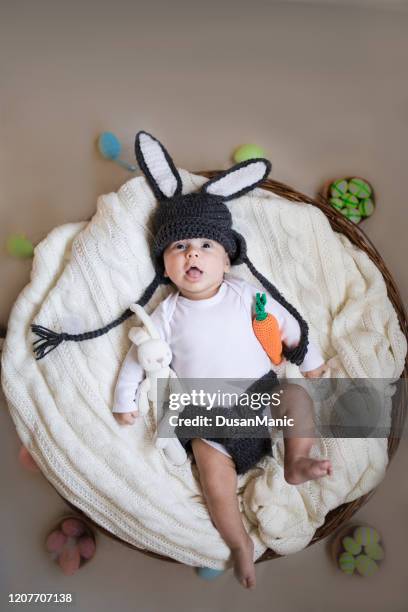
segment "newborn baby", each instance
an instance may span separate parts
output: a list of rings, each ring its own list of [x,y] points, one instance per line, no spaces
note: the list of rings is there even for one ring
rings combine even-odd
[[[244,264],[267,292],[267,309],[278,320],[285,359],[300,366],[307,377],[319,377],[326,368],[318,350],[308,340],[308,325],[300,314],[284,297],[274,285],[257,270],[249,258],[245,238],[233,227],[232,216],[227,203],[252,192],[255,203],[257,196],[254,190],[266,180],[271,168],[270,161],[261,158],[244,161],[204,182],[197,190],[184,194],[182,178],[168,152],[158,140],[142,130],[136,135],[135,150],[138,163],[146,179],[146,184],[139,183],[140,188],[149,189],[156,200],[151,220],[152,254],[155,276],[136,303],[145,307],[160,284],[172,283],[178,290],[165,299],[152,314],[152,319],[163,339],[170,345],[173,354],[172,367],[179,378],[251,378],[262,384],[279,382],[268,357],[254,333],[252,326],[252,312],[257,288],[242,280],[224,277],[233,265]],[[267,438],[251,437],[234,440],[231,435],[222,439],[222,443],[197,436],[183,441],[184,436],[179,436],[180,442],[189,446],[197,466],[203,493],[213,522],[230,549],[236,577],[245,588],[255,587],[254,548],[242,522],[237,499],[237,474],[244,473],[272,451],[269,433]],[[313,459],[308,456],[313,443],[313,407],[310,397],[301,386],[278,383],[283,391],[277,413],[302,423],[302,427],[284,428],[284,476],[293,485],[332,474],[330,461]],[[137,362],[137,350],[133,345],[122,366],[115,390],[113,413],[120,424],[130,425],[137,417],[137,388],[143,377],[143,370]],[[79,334],[59,333],[39,325],[32,325],[32,330],[40,337],[34,342],[36,358],[41,359],[64,341],[80,342],[101,336],[126,320],[134,313],[129,309],[104,327]],[[134,208],[136,216],[138,203],[135,197]]]
[[[270,371],[271,362],[253,332],[251,311],[258,289],[241,279],[223,276],[230,270],[229,257],[222,245],[213,239],[193,238],[172,242],[163,252],[165,275],[177,287],[177,292],[171,294],[154,310],[151,317],[161,336],[172,348],[173,358],[171,366],[180,378],[215,378],[219,377],[258,378]],[[237,499],[237,470],[233,459],[224,446],[216,441],[194,438],[191,442],[191,447],[198,470],[203,492],[212,520],[231,550],[235,575],[245,588],[255,587],[255,574],[253,558],[253,544],[242,522]],[[315,438],[297,437],[292,427],[291,436],[285,436],[284,474],[288,483],[297,484],[331,474],[331,463],[327,460],[316,460],[308,457]],[[120,372],[115,391],[113,411],[118,423],[131,426],[139,415],[135,405],[138,399],[137,388],[143,377],[143,370],[137,361],[137,348],[133,345],[127,355]],[[313,424],[312,403],[308,394],[299,385],[279,384],[284,391],[278,413],[289,418],[301,415],[303,432],[308,418]],[[299,322],[280,304],[268,294],[267,309],[277,318],[283,342],[289,347],[296,346],[300,337]],[[326,367],[317,347],[310,342],[301,369],[306,377],[317,377],[323,374]]]

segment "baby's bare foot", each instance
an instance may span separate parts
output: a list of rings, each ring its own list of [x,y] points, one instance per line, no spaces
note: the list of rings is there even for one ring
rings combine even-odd
[[[297,485],[307,481],[320,478],[327,475],[332,476],[332,466],[330,460],[317,460],[307,457],[297,457],[285,463],[284,473],[285,479],[289,484]]]
[[[234,569],[234,575],[243,587],[249,589],[254,589],[256,585],[255,568],[253,559],[254,549],[254,545],[251,538],[248,535],[245,542],[242,546],[231,550]]]

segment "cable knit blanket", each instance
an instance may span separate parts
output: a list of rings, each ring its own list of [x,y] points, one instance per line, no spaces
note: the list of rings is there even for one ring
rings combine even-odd
[[[98,339],[80,343],[66,342],[41,361],[34,361],[30,324],[34,321],[51,329],[73,333],[98,328],[114,319],[136,300],[154,276],[147,243],[149,213],[157,203],[143,178],[133,178],[116,193],[99,197],[96,213],[91,221],[64,225],[53,230],[36,248],[30,282],[19,296],[12,311],[2,357],[2,382],[12,417],[20,437],[47,478],[62,495],[108,531],[136,546],[162,554],[191,565],[224,569],[228,564],[229,550],[210,520],[195,471],[189,460],[181,467],[172,466],[152,444],[152,420],[140,418],[132,428],[118,425],[111,413],[113,392],[119,368],[129,346],[128,329],[136,323],[132,319]],[[377,377],[398,378],[403,371],[406,343],[380,273],[365,253],[353,246],[346,237],[333,232],[323,212],[310,205],[294,203],[259,188],[230,204],[235,228],[246,237],[250,259],[284,294],[310,323],[310,334],[329,362],[331,377]],[[265,458],[259,466],[239,478],[239,500],[246,527],[254,540],[256,559],[269,547],[281,554],[293,553],[305,547],[330,510],[371,490],[382,480],[387,464],[387,439],[328,439],[317,442],[314,453],[332,460],[334,475],[296,487],[286,483],[283,477],[282,439],[277,440],[275,458]],[[206,179],[181,170],[185,193],[197,189]],[[171,290],[168,286],[159,289],[146,310],[150,312]],[[301,379],[299,368],[286,363],[279,374]],[[240,265],[231,272],[256,284],[249,271]]]

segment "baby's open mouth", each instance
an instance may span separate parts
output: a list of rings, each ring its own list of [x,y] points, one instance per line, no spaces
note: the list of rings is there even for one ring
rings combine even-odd
[[[186,274],[190,279],[194,280],[200,278],[203,273],[198,267],[194,266],[192,266],[187,270]]]

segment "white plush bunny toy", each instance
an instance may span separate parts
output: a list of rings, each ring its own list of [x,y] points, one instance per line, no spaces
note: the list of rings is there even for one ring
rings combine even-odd
[[[144,368],[146,377],[140,385],[138,408],[142,415],[146,415],[150,407],[149,400],[152,402],[157,428],[155,440],[155,448],[162,448],[167,458],[175,465],[181,465],[187,460],[187,455],[183,447],[168,424],[164,414],[162,403],[158,401],[157,391],[158,379],[168,381],[171,390],[177,387],[177,376],[170,366],[172,355],[170,348],[166,342],[162,340],[150,317],[145,311],[143,307],[137,304],[132,304],[130,308],[144,324],[144,328],[138,327],[130,328],[129,337],[138,348],[138,362]]]

